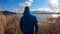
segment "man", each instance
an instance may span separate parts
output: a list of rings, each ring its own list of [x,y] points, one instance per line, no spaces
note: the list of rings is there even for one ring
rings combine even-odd
[[[22,17],[21,16],[20,24],[20,28],[23,33],[24,34],[34,34],[34,31],[35,33],[36,34],[37,34],[38,30],[38,23],[36,17],[30,14],[29,8],[30,7],[26,6]],[[34,30],[34,25],[35,26],[35,32]]]

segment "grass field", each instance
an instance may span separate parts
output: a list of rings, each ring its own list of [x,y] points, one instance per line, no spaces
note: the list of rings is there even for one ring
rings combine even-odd
[[[22,33],[19,28],[19,24],[20,18],[22,16],[14,16],[8,17],[6,16],[1,13],[0,14],[0,34],[22,34]],[[39,26],[38,34],[60,34],[60,19],[57,19],[56,23],[40,23],[38,24]]]

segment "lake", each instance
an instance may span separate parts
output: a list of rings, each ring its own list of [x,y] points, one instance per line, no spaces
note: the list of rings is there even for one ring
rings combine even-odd
[[[49,14],[31,14],[35,16],[36,16],[37,20],[40,22],[44,21],[44,22],[48,20],[46,19],[53,17]],[[19,15],[23,16],[23,14],[14,14],[10,15],[6,15],[10,17],[11,16],[18,16]]]

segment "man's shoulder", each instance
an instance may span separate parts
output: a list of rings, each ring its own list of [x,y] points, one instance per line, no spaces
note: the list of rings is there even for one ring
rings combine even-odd
[[[32,15],[29,16],[32,18],[36,18],[36,16]],[[25,18],[25,16],[22,16],[21,19]]]
[[[36,16],[32,15],[33,18],[36,18]]]
[[[21,19],[25,18],[23,17],[22,15]]]

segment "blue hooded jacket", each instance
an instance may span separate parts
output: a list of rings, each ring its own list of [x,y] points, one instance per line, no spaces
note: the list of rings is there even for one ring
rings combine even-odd
[[[21,16],[20,24],[20,28],[23,33],[24,34],[34,34],[34,25],[35,27],[35,32],[38,32],[38,24],[37,20],[35,16],[31,15],[29,10],[25,10],[22,17]]]

